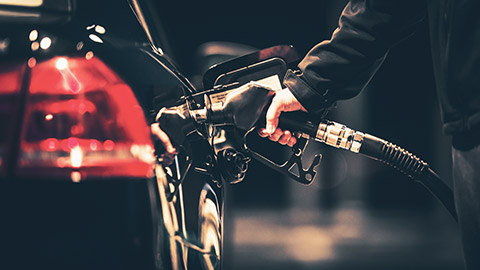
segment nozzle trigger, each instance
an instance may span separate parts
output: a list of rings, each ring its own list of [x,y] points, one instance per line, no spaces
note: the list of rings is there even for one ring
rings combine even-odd
[[[304,150],[308,142],[308,140],[301,138],[297,140],[297,142],[292,148],[292,153],[289,159],[285,163],[281,165],[274,162],[265,157],[249,148],[246,149],[247,153],[253,158],[272,169],[277,171],[285,175],[298,182],[306,185],[310,185],[315,178],[316,174],[315,168],[319,165],[322,157],[320,154],[315,155],[314,159],[308,167],[308,169],[304,169],[302,159]]]

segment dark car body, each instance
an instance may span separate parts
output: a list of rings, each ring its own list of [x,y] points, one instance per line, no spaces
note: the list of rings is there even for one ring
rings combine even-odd
[[[161,145],[150,137],[149,126],[159,108],[173,105],[182,96],[196,90],[178,71],[162,50],[163,37],[159,35],[158,24],[148,1],[41,0],[15,1],[1,0],[0,6],[0,269],[221,269],[222,254],[224,191],[221,178],[208,172],[209,160],[213,154],[211,144],[202,137],[193,138],[188,155],[180,152],[172,165],[163,167],[158,161],[162,152]]]

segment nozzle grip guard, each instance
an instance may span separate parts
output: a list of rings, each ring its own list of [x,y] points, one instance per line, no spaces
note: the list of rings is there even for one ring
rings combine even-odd
[[[297,142],[292,148],[292,153],[289,159],[285,163],[281,165],[274,162],[249,148],[244,144],[247,155],[274,170],[281,173],[302,184],[309,185],[314,181],[316,173],[315,167],[319,165],[322,157],[320,154],[315,155],[313,160],[306,171],[303,167],[302,159],[303,155],[303,152],[308,142],[308,140],[302,138],[298,138]]]

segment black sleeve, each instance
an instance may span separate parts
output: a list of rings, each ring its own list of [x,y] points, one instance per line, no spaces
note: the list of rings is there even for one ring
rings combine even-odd
[[[367,84],[373,76],[385,58],[388,51],[391,47],[414,32],[418,24],[424,19],[426,12],[426,1],[418,0],[351,0],[344,9],[339,20],[339,26],[334,32],[330,40],[325,41],[312,48],[298,66],[300,70],[296,72],[289,70],[286,75],[283,82],[309,112],[318,112],[330,106],[335,100],[351,98],[359,93]]]

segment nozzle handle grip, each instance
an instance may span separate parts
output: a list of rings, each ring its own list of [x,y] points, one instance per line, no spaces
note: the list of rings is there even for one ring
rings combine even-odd
[[[280,115],[279,120],[279,128],[290,131],[295,132],[301,132],[309,135],[314,138],[318,129],[318,122],[321,120],[316,120],[312,119],[312,115],[305,112],[299,111],[294,112],[285,112]]]

